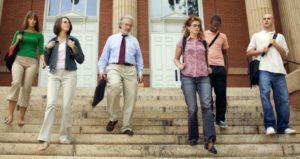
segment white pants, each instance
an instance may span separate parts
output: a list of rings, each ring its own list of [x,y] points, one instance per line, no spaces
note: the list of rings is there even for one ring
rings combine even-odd
[[[49,73],[48,81],[47,98],[47,107],[46,107],[44,120],[38,138],[38,140],[49,142],[50,142],[51,138],[50,132],[54,122],[55,118],[55,111],[57,100],[61,86],[62,86],[63,90],[63,96],[62,117],[60,131],[60,141],[69,140],[71,140],[72,115],[72,104],[74,96],[75,89],[77,81],[77,75],[76,71],[58,70],[56,70],[55,73]]]

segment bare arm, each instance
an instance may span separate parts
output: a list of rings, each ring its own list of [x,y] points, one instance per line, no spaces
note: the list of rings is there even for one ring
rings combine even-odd
[[[175,52],[174,63],[177,67],[178,68],[181,70],[184,68],[184,63],[183,65],[180,61],[180,58],[182,50],[181,48],[177,46]]]
[[[225,49],[226,50],[222,50],[224,61],[226,71],[228,71],[228,61],[227,50]]]

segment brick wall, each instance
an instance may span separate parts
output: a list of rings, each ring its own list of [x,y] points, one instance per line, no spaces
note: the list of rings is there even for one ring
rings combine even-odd
[[[0,50],[2,54],[1,58],[0,59],[2,65],[4,65],[3,60],[4,56],[8,49],[11,43],[13,36],[16,31],[17,30],[21,29],[24,18],[26,14],[29,10],[32,10],[37,13],[39,19],[40,31],[42,31],[42,27],[44,14],[44,6],[45,2],[44,0],[40,0],[36,1],[30,0],[23,1],[17,0],[5,0],[3,6],[1,22],[0,29]],[[10,85],[11,80],[10,73],[1,73],[0,71],[0,84],[1,86],[5,86]],[[37,78],[34,83],[34,85],[37,85]]]
[[[210,17],[216,14],[221,16],[222,20],[222,26],[221,31],[227,34],[229,41],[230,48],[228,53],[229,61],[229,66],[233,68],[247,67],[246,54],[246,48],[249,41],[249,37],[245,6],[245,2],[242,0],[203,0],[204,12],[204,17],[205,27],[208,28]],[[20,28],[24,17],[27,11],[31,8],[38,14],[40,22],[41,30],[43,20],[45,0],[39,0],[38,1],[30,0],[23,1],[17,0],[5,0],[3,6],[2,21],[0,27],[0,51],[4,54],[7,50],[10,44],[13,35],[16,30]],[[144,60],[145,68],[149,68],[149,43],[148,4],[148,0],[137,0],[137,16],[138,26],[137,24],[138,30],[137,37],[140,43]],[[112,32],[112,10],[113,0],[101,0],[100,9],[99,40],[99,56],[101,55],[103,47],[107,38]],[[230,75],[228,78],[228,86],[248,86],[249,84],[247,76],[243,75]],[[274,15],[276,19],[276,30],[281,31],[280,19],[279,14],[277,0],[272,0]],[[7,80],[9,75],[4,73],[0,73],[0,85],[8,85]],[[146,76],[144,82],[144,86],[150,86],[149,76]]]
[[[143,56],[144,64],[144,68],[149,68],[149,61],[150,63],[149,56],[149,39],[150,41],[149,34],[149,29],[148,16],[149,18],[148,11],[148,1],[146,0],[138,0],[137,3],[137,18],[138,26],[134,26],[139,28],[137,34]],[[143,82],[145,87],[149,87],[150,86],[150,82],[149,75],[145,75],[144,78],[144,82]]]

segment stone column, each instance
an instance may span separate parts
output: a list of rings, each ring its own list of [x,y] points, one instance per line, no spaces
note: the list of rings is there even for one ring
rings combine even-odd
[[[248,25],[249,31],[249,35],[250,37],[256,32],[260,31],[262,28],[261,22],[264,14],[269,13],[273,14],[273,12],[271,0],[245,0],[246,10]]]
[[[300,1],[298,0],[278,0],[278,3],[281,20],[282,27],[285,38],[288,44],[290,50],[289,54],[288,59],[293,61],[300,62],[300,11]],[[289,64],[289,68],[291,72],[292,71],[300,67],[299,65]]]
[[[134,17],[134,22],[133,27],[131,31],[131,34],[135,36],[136,38],[137,34],[137,0],[113,0],[113,24],[112,22],[113,28],[113,33],[115,33],[119,32],[119,21],[122,16],[126,15],[130,15]]]
[[[0,23],[1,25],[1,20],[3,7],[3,1],[5,0],[0,0]]]

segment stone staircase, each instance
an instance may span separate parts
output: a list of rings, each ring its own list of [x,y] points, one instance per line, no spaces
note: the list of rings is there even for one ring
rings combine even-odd
[[[37,141],[37,136],[43,120],[44,112],[46,105],[46,88],[33,88],[31,100],[31,104],[26,115],[25,126],[21,128],[16,125],[20,113],[15,111],[15,117],[12,126],[7,126],[4,124],[0,124],[0,158],[7,159],[53,159],[83,159],[106,158],[213,158],[236,159],[272,159],[276,158],[287,159],[291,159],[300,158],[300,133],[292,136],[284,135],[266,136],[262,120],[262,111],[258,92],[257,88],[228,88],[228,106],[227,121],[229,125],[228,129],[223,130],[216,126],[217,134],[217,138],[216,147],[218,151],[217,155],[210,154],[203,148],[202,131],[202,121],[199,122],[199,129],[201,134],[198,146],[190,146],[187,142],[187,112],[184,100],[180,89],[167,89],[139,88],[138,99],[133,121],[135,135],[131,137],[126,135],[120,134],[120,124],[118,124],[115,130],[111,133],[106,132],[105,128],[108,118],[106,103],[105,98],[97,107],[93,109],[90,104],[93,94],[94,88],[77,88],[73,108],[73,140],[72,144],[68,145],[59,144],[59,131],[62,99],[60,98],[58,102],[55,124],[52,130],[52,141],[50,146],[47,150],[42,152],[38,151],[39,144]],[[0,87],[0,118],[2,121],[6,114],[8,102],[6,100],[7,93],[9,89],[8,87]],[[296,112],[291,109],[291,126],[300,132],[300,112]],[[201,113],[199,110],[199,120],[201,120]]]

